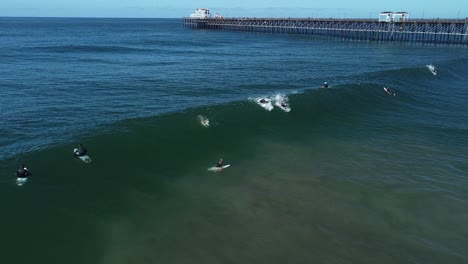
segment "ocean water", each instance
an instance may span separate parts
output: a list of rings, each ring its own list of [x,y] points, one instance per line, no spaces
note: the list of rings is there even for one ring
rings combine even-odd
[[[0,18],[0,143],[1,263],[329,263],[468,263],[468,53],[465,47],[414,45],[330,40],[311,37],[184,29],[180,19],[116,19]],[[292,110],[286,113],[276,106],[269,112],[254,101],[261,97],[288,99]],[[22,162],[34,173],[23,187],[16,186],[14,173]],[[93,160],[89,165],[73,158],[72,150],[80,143],[84,144]],[[231,167],[220,172],[207,171],[221,156]],[[211,120],[209,128],[199,124],[199,114]],[[386,95],[383,86],[390,86],[397,96]],[[437,76],[432,74],[425,65],[435,65]],[[330,83],[331,89],[320,89],[323,80]]]

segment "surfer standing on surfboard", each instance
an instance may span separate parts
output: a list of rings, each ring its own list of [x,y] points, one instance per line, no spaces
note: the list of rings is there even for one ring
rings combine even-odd
[[[87,154],[87,149],[84,148],[82,144],[79,144],[78,148],[76,152],[74,152],[74,157],[76,157],[83,156]]]
[[[18,178],[26,178],[31,175],[32,175],[29,171],[25,166],[24,164],[21,164],[20,168],[17,170],[16,174]]]
[[[221,169],[222,168],[224,164],[223,163],[223,159],[222,158],[220,159],[219,160],[216,166],[216,167]]]

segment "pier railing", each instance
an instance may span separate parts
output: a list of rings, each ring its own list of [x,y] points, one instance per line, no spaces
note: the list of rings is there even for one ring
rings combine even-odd
[[[325,36],[348,39],[375,41],[402,42],[445,44],[468,44],[468,19],[412,19],[400,22],[380,22],[376,19],[368,19],[298,18],[216,18],[196,19],[184,17],[183,21],[184,27],[195,29],[213,29],[231,31],[244,31],[274,33],[312,35]]]

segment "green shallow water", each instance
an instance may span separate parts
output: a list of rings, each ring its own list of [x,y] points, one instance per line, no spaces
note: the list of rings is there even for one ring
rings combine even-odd
[[[385,106],[385,97],[366,88],[354,88],[359,97],[374,97],[384,105],[381,110],[367,115],[367,106],[356,109],[354,103],[337,108],[321,102],[333,95],[334,100],[348,93],[345,88],[339,91],[314,91],[290,96],[292,111],[286,114],[278,109],[269,112],[248,101],[194,109],[158,117],[129,120],[112,125],[113,132],[82,139],[94,162],[87,164],[72,158],[73,145],[69,144],[30,154],[25,158],[34,174],[26,185],[18,189],[13,180],[3,181],[2,207],[7,216],[0,222],[5,229],[3,236],[8,242],[8,257],[24,264],[35,259],[48,259],[52,263],[221,263],[347,263],[357,261],[361,263],[415,263],[462,263],[468,259],[463,245],[468,234],[462,227],[468,218],[466,210],[466,179],[461,172],[466,166],[465,159],[456,160],[457,149],[462,150],[467,146],[449,147],[437,141],[438,131],[430,131],[419,137],[411,136],[412,127],[394,127],[408,132],[397,135],[382,134],[382,127],[368,124],[371,117],[392,118],[386,111],[396,105]],[[233,165],[228,169],[215,173],[207,171],[220,156]],[[209,117],[212,125],[207,129],[197,122],[199,113]],[[28,239],[28,254],[19,246]]]

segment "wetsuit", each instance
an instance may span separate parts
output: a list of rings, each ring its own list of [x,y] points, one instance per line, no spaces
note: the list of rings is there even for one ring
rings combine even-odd
[[[78,149],[76,155],[78,156],[82,156],[87,154],[87,150],[83,147],[82,147]]]
[[[216,166],[216,167],[221,168],[223,166],[223,162],[218,162]]]
[[[17,177],[20,178],[25,178],[29,176],[30,175],[31,175],[27,169],[26,168],[23,168],[19,169],[16,173]]]

